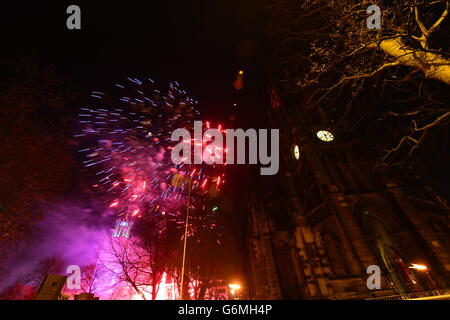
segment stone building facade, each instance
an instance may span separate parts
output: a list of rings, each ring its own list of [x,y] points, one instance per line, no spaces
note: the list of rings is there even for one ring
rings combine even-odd
[[[281,129],[280,154],[283,158],[282,188],[271,193],[254,193],[249,198],[248,207],[250,212],[247,251],[249,298],[254,299],[366,299],[393,296],[406,299],[412,295],[426,295],[441,294],[450,288],[450,271],[449,204],[429,187],[418,182],[410,187],[400,186],[388,180],[382,181],[368,164],[368,153],[363,143],[356,138],[328,141],[316,139],[292,123],[292,117],[283,112],[281,101],[272,95],[272,108],[269,113],[274,127]],[[367,285],[367,268],[374,265],[381,268],[381,288],[370,290]]]

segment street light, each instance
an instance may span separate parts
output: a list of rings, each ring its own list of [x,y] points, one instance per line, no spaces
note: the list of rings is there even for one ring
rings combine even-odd
[[[421,271],[429,269],[426,267],[428,266],[418,264],[414,264],[414,263],[408,268],[412,269],[421,270]]]
[[[171,184],[176,187],[180,187],[187,182],[188,186],[188,195],[185,226],[184,237],[183,251],[183,255],[181,275],[181,281],[180,296],[179,296],[182,300],[183,296],[184,279],[185,267],[186,254],[187,238],[188,232],[189,214],[190,202],[192,186],[192,181],[190,178],[183,176],[179,174],[176,174],[172,179]]]
[[[235,294],[236,291],[241,289],[241,286],[239,284],[235,284],[231,283],[233,284],[229,284],[230,292],[232,295],[236,295]]]
[[[233,83],[234,88],[238,91],[240,91],[244,86],[244,72],[243,70],[239,70],[236,76],[236,78],[234,82]]]

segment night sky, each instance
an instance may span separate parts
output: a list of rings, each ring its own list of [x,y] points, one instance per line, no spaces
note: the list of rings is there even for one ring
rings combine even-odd
[[[33,55],[56,68],[60,74],[70,77],[80,88],[91,88],[107,86],[109,82],[129,76],[152,76],[160,81],[170,81],[176,79],[186,86],[192,96],[197,97],[206,116],[222,116],[230,110],[237,97],[231,84],[239,68],[245,68],[248,76],[246,91],[240,99],[252,95],[252,103],[244,108],[249,114],[265,106],[258,105],[265,102],[260,97],[265,91],[262,83],[260,66],[263,49],[264,18],[257,1],[246,1],[244,5],[238,1],[196,1],[192,3],[185,1],[174,1],[130,2],[118,4],[105,1],[79,2],[82,12],[82,30],[67,30],[65,9],[73,2],[59,1],[51,4],[43,0],[40,4],[18,5],[4,5],[2,12],[2,54],[14,56],[20,53],[29,56]]]
[[[33,59],[43,68],[50,68],[60,77],[68,81],[77,101],[86,102],[91,90],[101,91],[128,77],[151,77],[164,87],[171,81],[179,81],[184,89],[199,102],[202,118],[221,121],[236,128],[269,128],[265,110],[268,104],[264,70],[264,62],[267,45],[264,40],[265,22],[262,6],[258,0],[234,1],[210,1],[69,1],[9,2],[2,5],[1,16],[1,61],[13,61],[21,56]],[[271,186],[271,177],[257,182],[254,173],[259,171],[259,167],[242,166],[231,170],[227,193],[228,201],[231,205],[230,236],[236,240],[230,258],[237,263],[233,267],[237,277],[241,276],[246,215],[245,194],[256,186]],[[74,3],[81,7],[81,30],[67,30],[66,25],[66,7]],[[246,70],[245,89],[237,94],[232,84],[239,69]],[[69,196],[78,192],[76,183],[67,186],[66,192]],[[78,166],[74,165],[74,177],[79,177]],[[73,113],[68,118],[75,116],[78,110],[75,102]],[[88,223],[101,223],[90,218]],[[230,122],[230,116],[234,116],[236,120]],[[21,260],[26,261],[26,251]]]

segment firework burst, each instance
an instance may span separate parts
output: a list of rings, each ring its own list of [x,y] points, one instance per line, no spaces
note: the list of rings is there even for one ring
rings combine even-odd
[[[223,165],[185,164],[174,165],[171,159],[171,150],[175,142],[171,142],[171,133],[178,128],[192,129],[194,120],[198,119],[197,101],[189,97],[176,81],[171,83],[166,93],[162,94],[151,79],[143,80],[128,78],[125,84],[116,84],[111,95],[96,91],[91,94],[95,100],[90,107],[83,107],[79,114],[80,134],[76,135],[83,147],[79,151],[83,158],[83,166],[88,169],[92,190],[103,199],[106,205],[125,221],[133,221],[147,214],[170,220],[179,225],[183,225],[188,189],[191,188],[191,210],[193,218],[190,228],[190,235],[194,235],[201,229],[212,229],[217,227],[214,216],[205,206],[205,199],[216,194],[224,180]],[[172,183],[176,176],[184,177],[184,182],[178,185]]]

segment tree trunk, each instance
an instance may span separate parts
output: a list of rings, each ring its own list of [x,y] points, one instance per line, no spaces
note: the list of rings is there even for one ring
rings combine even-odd
[[[435,79],[450,85],[450,61],[441,55],[434,53],[417,50],[407,47],[402,41],[400,37],[384,40],[383,40],[377,44],[371,45],[370,48],[379,48],[386,54],[397,59],[395,60],[401,65],[408,66],[419,69],[424,72],[425,78]]]

